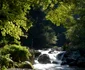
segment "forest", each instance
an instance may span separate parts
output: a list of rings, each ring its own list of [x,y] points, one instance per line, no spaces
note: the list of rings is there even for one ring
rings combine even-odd
[[[85,58],[85,21],[85,0],[0,0],[0,69],[3,70],[7,69],[8,68],[18,68],[23,67],[23,66],[27,60],[30,62],[30,63],[32,67],[34,53],[33,50],[35,49],[52,48],[56,48],[60,47],[65,51],[70,51],[75,50],[79,51],[84,58]]]

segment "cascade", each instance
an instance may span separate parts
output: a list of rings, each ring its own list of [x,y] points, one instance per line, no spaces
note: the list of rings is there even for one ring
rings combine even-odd
[[[35,59],[35,64],[33,65],[36,70],[55,70],[57,67],[57,69],[61,69],[63,67],[61,65],[63,56],[64,56],[65,51],[58,51],[50,49],[46,50],[38,50],[40,53],[41,51],[41,53],[37,59]],[[67,65],[66,65],[67,67],[69,66]],[[64,65],[64,67],[65,67],[65,66]]]

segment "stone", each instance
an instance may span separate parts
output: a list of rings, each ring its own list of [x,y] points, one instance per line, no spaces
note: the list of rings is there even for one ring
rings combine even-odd
[[[64,56],[64,57],[62,61],[62,65],[67,64],[70,66],[77,66],[77,62],[79,57],[81,57],[81,55],[79,51],[72,51],[68,53],[68,51]]]
[[[44,64],[51,63],[49,56],[47,54],[43,54],[39,56],[38,59],[39,63],[40,63]]]
[[[62,61],[61,65],[67,65],[68,64],[66,60]]]
[[[51,62],[54,64],[58,64],[58,62],[56,61]]]
[[[85,57],[80,57],[77,62],[77,66],[80,67],[85,67]]]

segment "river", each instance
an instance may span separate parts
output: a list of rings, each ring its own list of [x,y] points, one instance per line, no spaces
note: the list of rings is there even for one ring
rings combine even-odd
[[[69,65],[61,65],[62,62],[62,58],[63,58],[65,51],[56,51],[56,50],[48,49],[48,50],[38,50],[38,52],[42,53],[34,60],[34,65],[33,66],[34,66],[34,70],[85,70],[85,68],[78,68],[78,67],[69,67]],[[50,59],[47,60],[45,56],[44,57],[40,58],[41,56],[43,56],[43,54],[47,55]],[[31,70],[31,69],[9,69],[9,70]],[[42,59],[43,61],[39,61],[39,59]],[[62,54],[59,56],[59,54]],[[47,62],[49,60],[50,62]],[[42,58],[43,58],[43,59]],[[44,59],[44,60],[43,59]],[[47,62],[47,63],[46,62]]]
[[[35,64],[33,65],[35,69],[36,70],[85,70],[85,68],[71,67],[70,67],[67,65],[61,65],[63,56],[65,52],[66,51],[59,51],[53,50],[53,51],[50,49],[46,50],[37,50],[42,53],[40,55],[36,60],[35,58]],[[39,57],[43,55],[44,54],[45,54],[49,56],[51,63],[44,63],[46,64],[42,63],[41,63],[38,61]],[[60,56],[59,58],[59,54],[63,54]],[[50,52],[50,53],[49,54],[49,52]],[[45,58],[45,60],[46,60],[46,59]],[[53,64],[53,62],[54,62],[54,63]]]

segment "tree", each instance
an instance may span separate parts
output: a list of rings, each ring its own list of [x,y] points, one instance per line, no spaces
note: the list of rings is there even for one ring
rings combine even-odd
[[[57,37],[56,34],[52,26],[53,26],[52,23],[52,22],[46,20],[45,17],[46,16],[44,11],[41,10],[41,8],[34,8],[32,7],[27,15],[27,18],[31,20],[32,22],[33,20],[33,27],[30,28],[28,32],[28,38],[27,39],[23,38],[21,38],[21,40],[24,46],[25,45],[32,47],[36,49],[37,47],[37,49],[47,47],[53,47],[51,46],[56,45],[57,39],[56,41]]]
[[[30,3],[29,2],[31,1],[27,0],[19,0],[15,1],[17,0],[11,0],[13,1],[7,0],[8,1],[4,0],[0,0],[0,28],[1,36],[3,36],[3,38],[8,39],[6,37],[7,35],[12,38],[14,38],[14,42],[16,39],[16,41],[20,40],[20,36],[24,36],[24,34],[23,30],[27,30],[26,31],[31,27],[31,22],[28,20],[27,20],[25,16],[28,9],[29,11],[30,7]]]
[[[43,40],[44,44],[43,46],[48,47],[52,47],[56,45],[57,43],[57,37],[55,31],[49,26],[44,26],[42,36],[42,38],[45,38],[43,39],[44,41]]]
[[[46,25],[42,26],[43,22],[41,25],[37,24],[36,26],[30,28],[28,33],[29,35],[27,39],[22,39],[23,45],[26,45],[30,47],[31,48],[39,49],[40,48],[47,48],[45,47],[49,48],[47,47],[52,47],[56,45],[57,41],[57,37],[55,31],[51,28],[53,27],[48,26],[44,26]],[[39,27],[38,28],[38,26],[39,26]],[[23,41],[24,41],[24,42],[23,43]]]
[[[75,6],[73,3],[69,3],[59,2],[58,7],[51,10],[47,12],[46,19],[51,21],[58,26],[60,26],[60,24],[66,25],[70,25],[66,23],[70,22],[69,23],[74,21],[72,14],[74,14],[72,12]]]
[[[68,22],[71,18],[71,22],[73,19],[72,14],[70,14],[72,12],[72,8],[74,8],[74,7],[73,3],[72,5],[70,3],[70,5],[68,3],[58,2],[59,1],[53,3],[53,2],[49,3],[49,5],[47,6],[48,7],[43,10],[43,6],[38,6],[41,4],[35,4],[36,2],[33,4],[35,5],[31,5],[31,9],[30,9],[28,14],[27,12],[27,18],[31,20],[33,23],[33,27],[29,30],[28,35],[29,33],[29,37],[27,41],[26,42],[26,38],[24,41],[25,43],[23,44],[28,45],[28,42],[30,46],[32,45],[34,47],[37,45],[41,47],[42,46],[44,45],[44,41],[46,44],[45,40],[47,39],[44,39],[45,35],[49,35],[51,33],[47,32],[46,33],[46,29],[43,33],[42,29],[46,28],[44,27],[47,26],[51,27],[51,25],[54,30],[55,28],[54,28],[52,24],[54,24],[58,25],[59,23],[59,25],[63,23],[64,25],[65,21],[59,21],[57,18],[59,17],[56,17],[56,12],[58,11],[57,15],[61,18],[63,19],[61,20],[64,20],[63,16],[67,16],[65,18],[66,21],[68,18]],[[50,18],[54,17],[53,20],[50,20],[49,18],[49,21],[47,16],[50,14],[54,14],[53,15],[48,17]],[[55,20],[55,18],[56,18],[58,22],[54,23],[55,22],[51,22]],[[53,31],[54,32],[53,34],[56,35],[54,33],[57,32],[58,30],[57,31],[55,30],[55,32]],[[64,6],[66,9],[67,10],[64,10]],[[63,13],[62,10],[66,11]],[[58,10],[54,12],[53,13],[54,10]],[[61,17],[59,13],[61,12]],[[69,18],[68,14],[69,15],[71,16]],[[45,31],[46,34],[44,34]],[[47,36],[48,38],[50,37],[48,36]],[[59,4],[59,8],[58,6]],[[71,5],[71,7],[69,6]],[[50,25],[49,23],[50,21]],[[34,44],[35,42],[35,46]],[[50,12],[52,13],[49,13]],[[41,36],[42,35],[44,36]],[[29,39],[29,42],[28,41]]]
[[[38,1],[34,0],[29,1],[31,0],[19,0],[15,1],[17,0],[11,0],[13,1],[7,0],[8,1],[4,0],[0,0],[0,31],[1,35],[0,35],[3,42],[5,44],[11,41],[10,39],[13,38],[13,43],[15,43],[19,41],[21,36],[25,36],[26,31],[32,26],[32,21],[29,21],[31,20],[26,18],[26,13],[29,12],[30,8],[32,7],[36,9],[37,8],[41,8],[43,11],[47,9],[47,8],[51,3],[55,3],[58,1],[56,0],[44,0],[40,1],[42,0],[36,0]],[[7,40],[9,41],[5,43],[4,42],[6,41],[3,41],[4,39]],[[8,35],[10,38],[7,38]]]
[[[23,36],[27,36],[25,35],[28,30],[32,25],[33,24],[35,28],[35,24],[37,24],[41,25],[43,20],[47,21],[48,20],[54,24],[58,26],[62,24],[68,29],[70,29],[70,26],[72,31],[74,31],[72,30],[76,31],[76,27],[80,25],[76,23],[82,23],[81,28],[79,29],[81,30],[77,32],[79,33],[82,29],[80,29],[85,27],[84,26],[84,15],[83,17],[85,11],[84,6],[84,2],[85,4],[84,0],[78,1],[80,0],[74,0],[76,1],[72,0],[36,0],[38,1],[34,0],[16,0],[18,1],[14,0],[10,1],[11,0],[0,0],[0,35],[1,43],[7,44],[10,43],[15,43],[19,41],[22,35]],[[31,9],[36,10],[40,9],[41,12],[44,12],[44,17],[43,15],[41,20],[40,18],[35,16],[36,17],[30,17],[30,11],[33,10]],[[80,20],[77,20],[74,18],[76,14],[79,15]],[[38,14],[38,12],[39,11],[36,11],[37,13],[34,14]],[[46,32],[47,35],[49,33],[47,32]],[[83,32],[82,36],[84,34]],[[41,31],[43,32],[42,29]],[[45,36],[45,32],[44,35]],[[72,35],[72,32],[71,33]]]
[[[84,51],[85,47],[84,44],[85,46],[85,30],[84,32],[85,28],[85,19],[84,21],[85,17],[85,1],[84,0],[78,1],[80,0],[76,0],[76,3],[74,3],[76,7],[75,8],[73,18],[74,16],[75,22],[74,24],[72,23],[70,23],[74,25],[69,26],[69,28],[68,28],[66,36],[67,36],[67,39],[69,39],[71,44],[70,45],[75,47],[72,48],[75,48],[79,50],[83,50],[84,53],[85,49]]]

